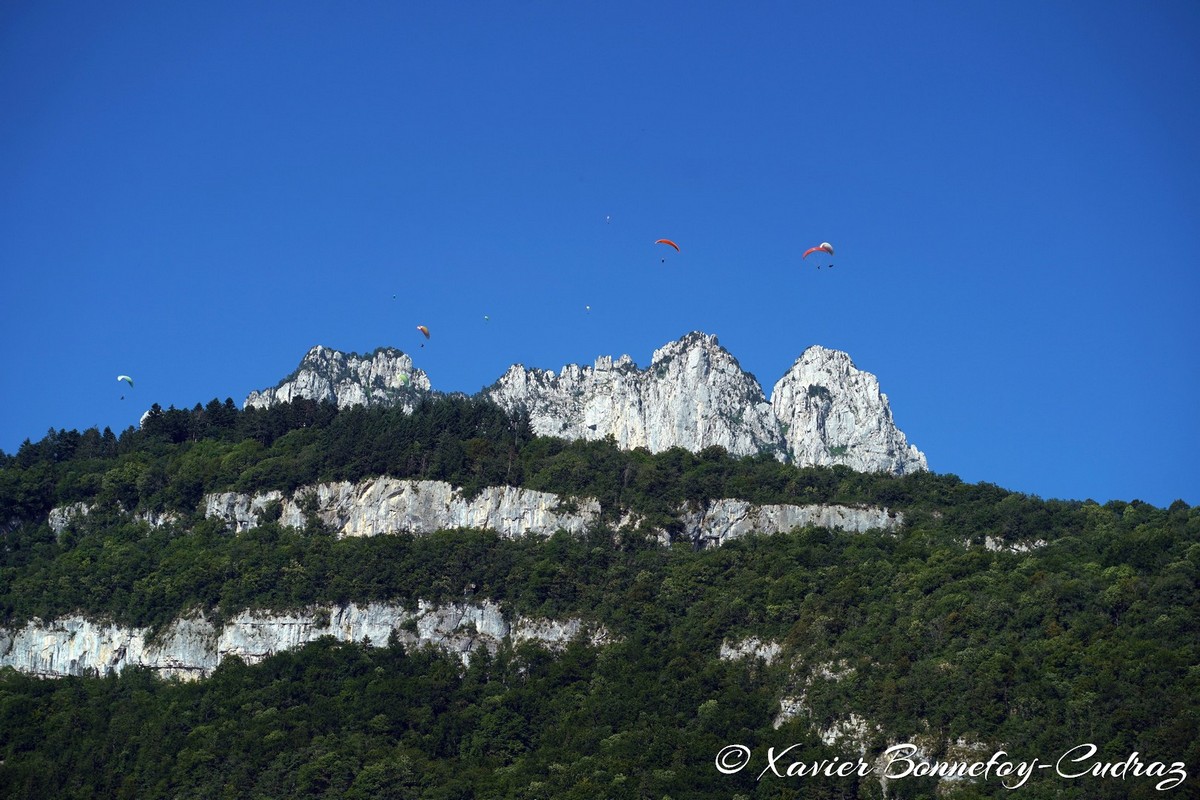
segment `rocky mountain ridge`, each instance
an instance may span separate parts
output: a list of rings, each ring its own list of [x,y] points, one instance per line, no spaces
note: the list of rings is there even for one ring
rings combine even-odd
[[[817,346],[807,348],[773,388],[769,401],[761,386],[712,335],[694,331],[654,351],[650,365],[641,370],[629,356],[599,356],[592,366],[567,365],[557,372],[514,365],[481,394],[507,410],[527,412],[536,434],[573,439],[597,440],[612,436],[622,449],[644,447],[655,453],[677,446],[696,452],[717,445],[738,456],[768,453],[801,466],[845,465],[859,471],[904,474],[929,469],[925,455],[910,443],[895,424],[888,399],[875,376],[856,368],[847,353]],[[368,355],[347,354],[317,346],[306,355],[295,372],[274,387],[254,392],[245,401],[246,407],[262,407],[299,397],[334,402],[341,408],[356,405],[399,405],[409,411],[421,397],[434,394],[427,375],[414,367],[410,356],[387,347]]]

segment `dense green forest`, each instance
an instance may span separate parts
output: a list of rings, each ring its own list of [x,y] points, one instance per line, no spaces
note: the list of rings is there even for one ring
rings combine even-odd
[[[861,756],[847,741],[824,744],[818,732],[858,719],[869,759],[892,744],[919,740],[933,758],[950,758],[947,743],[978,744],[982,762],[1001,749],[1014,761],[1049,761],[1085,742],[1097,745],[1096,762],[1182,762],[1189,780],[1168,794],[1195,796],[1200,758],[1200,511],[1178,501],[1166,510],[1141,503],[1046,500],[931,472],[899,477],[834,468],[797,468],[767,456],[737,459],[720,450],[620,451],[612,441],[571,442],[532,436],[528,422],[479,399],[427,399],[413,413],[296,402],[256,411],[217,401],[190,410],[154,409],[138,431],[54,431],[0,459],[0,628],[77,613],[155,629],[194,608],[218,621],[246,608],[278,610],[370,600],[410,604],[461,599],[464,585],[512,613],[590,621],[612,634],[604,645],[576,641],[559,653],[528,643],[475,654],[468,668],[449,655],[388,642],[359,645],[322,641],[251,667],[228,658],[209,679],[183,684],[130,668],[117,677],[44,680],[0,671],[0,797],[251,797],[442,798],[883,797],[879,777],[759,775],[774,752],[796,745],[777,765]],[[270,522],[237,536],[201,514],[203,496],[218,491],[254,492],[383,475],[448,481],[470,495],[489,485],[513,485],[601,501],[602,517],[586,535],[508,540],[486,530],[340,539],[313,519],[301,530]],[[899,531],[856,534],[810,528],[700,549],[684,539],[663,547],[651,531],[680,531],[680,510],[724,497],[771,503],[886,506],[905,515]],[[991,780],[954,782],[957,797],[1110,798],[1162,796],[1149,776],[1064,778],[1042,769],[1017,791]],[[720,646],[753,638],[781,645],[777,661],[719,659]],[[888,797],[931,797],[951,784],[911,775],[886,784]],[[92,509],[57,536],[46,522],[51,507],[85,501]],[[753,752],[747,769],[727,775],[715,768],[718,752],[736,743]],[[774,727],[782,699],[802,697],[804,711]],[[135,515],[170,511],[174,520],[152,527]],[[639,531],[617,528],[627,511],[646,521]],[[1039,547],[985,549],[984,538]]]

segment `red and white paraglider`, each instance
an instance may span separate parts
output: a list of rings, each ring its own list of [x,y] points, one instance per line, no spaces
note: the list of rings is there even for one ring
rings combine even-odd
[[[826,254],[831,257],[834,253],[834,248],[829,242],[824,242],[819,245],[810,248],[803,253],[802,259],[807,259],[810,254],[817,253],[821,253]],[[824,259],[817,259],[817,266],[819,270],[822,265],[822,261],[826,261],[832,269],[833,263],[828,262]]]

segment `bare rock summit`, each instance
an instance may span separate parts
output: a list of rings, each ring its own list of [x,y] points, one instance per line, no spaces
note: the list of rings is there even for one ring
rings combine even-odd
[[[479,394],[510,411],[526,411],[536,434],[571,439],[597,440],[612,436],[622,449],[642,447],[656,453],[678,446],[694,452],[718,445],[737,457],[765,453],[801,466],[845,465],[859,471],[904,474],[928,469],[926,458],[895,425],[887,397],[873,374],[857,369],[847,353],[816,346],[806,349],[766,397],[762,387],[712,335],[694,331],[654,351],[649,367],[639,368],[629,356],[599,356],[591,366],[567,365],[556,371],[514,365]],[[410,356],[387,347],[363,357],[316,346],[305,356],[297,370],[273,388],[251,393],[244,405],[260,408],[299,397],[335,402],[341,408],[357,405],[396,405],[411,411],[420,398],[433,393],[427,375],[413,366]]]
[[[262,408],[300,398],[331,402],[342,408],[358,405],[370,406],[374,405],[399,406],[411,411],[420,397],[431,389],[427,374],[414,367],[411,356],[392,348],[380,348],[369,354],[345,353],[317,345],[305,355],[297,369],[273,388],[252,392],[247,398],[243,406]]]

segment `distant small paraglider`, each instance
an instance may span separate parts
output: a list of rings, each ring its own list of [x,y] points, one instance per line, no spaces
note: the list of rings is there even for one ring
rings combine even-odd
[[[422,333],[427,341],[430,337],[429,329],[425,326],[421,325],[416,326],[418,331]],[[421,343],[421,347],[424,348],[424,343]]]
[[[490,322],[490,316],[484,314],[483,319],[486,322]]]
[[[132,388],[134,385],[133,379],[127,375],[118,375],[116,379],[119,382],[124,381]]]

